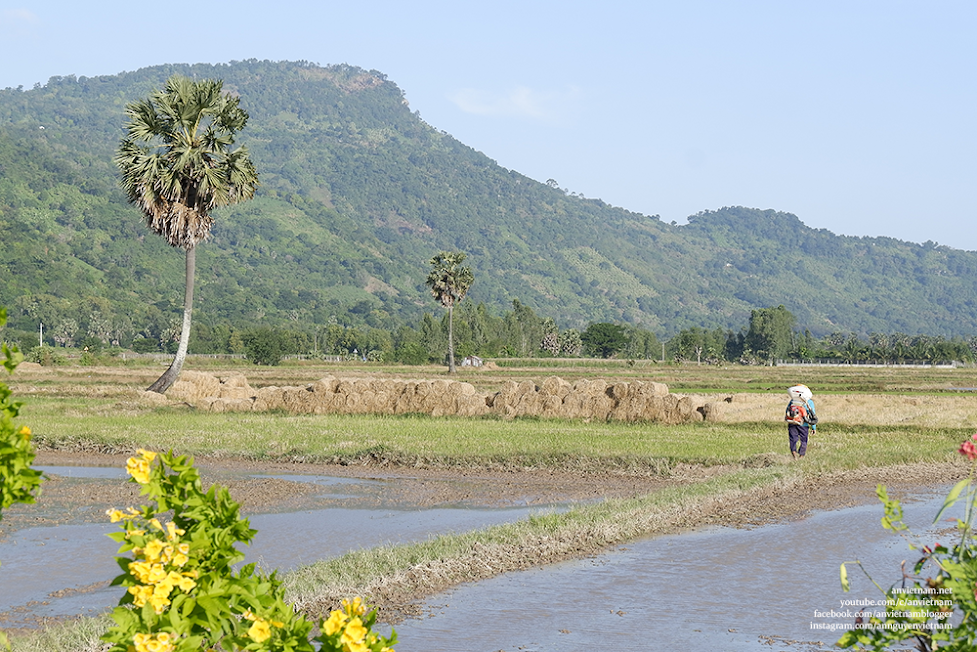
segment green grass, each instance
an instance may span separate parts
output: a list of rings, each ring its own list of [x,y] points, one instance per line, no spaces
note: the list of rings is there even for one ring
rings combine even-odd
[[[307,460],[352,462],[381,458],[397,463],[477,467],[513,466],[594,470],[631,468],[636,472],[661,471],[680,463],[749,465],[757,456],[786,453],[786,429],[780,422],[750,423],[637,424],[529,419],[504,420],[495,418],[436,418],[419,415],[399,416],[343,415],[288,415],[280,413],[211,413],[168,407],[154,409],[107,399],[34,397],[22,408],[22,421],[29,424],[39,445],[57,448],[76,448],[128,452],[140,447],[202,455],[240,456],[254,459],[299,458]],[[823,426],[812,439],[811,465],[841,469],[950,459],[960,441],[972,434],[968,429],[891,426],[880,427],[833,424]]]

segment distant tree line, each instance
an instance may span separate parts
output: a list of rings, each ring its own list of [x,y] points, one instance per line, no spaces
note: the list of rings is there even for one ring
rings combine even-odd
[[[968,338],[892,333],[863,334],[836,332],[818,338],[797,328],[797,319],[783,306],[755,309],[741,331],[687,327],[668,339],[660,339],[652,331],[627,323],[593,322],[583,329],[557,327],[556,322],[515,299],[510,309],[498,314],[485,304],[466,300],[455,307],[453,330],[456,357],[461,360],[471,355],[487,358],[523,357],[558,358],[592,357],[702,364],[768,364],[777,360],[823,360],[850,363],[924,363],[973,362],[977,356],[977,336]],[[297,316],[290,324],[246,326],[209,322],[203,312],[193,324],[189,347],[190,354],[239,354],[258,364],[276,364],[287,356],[339,356],[407,364],[447,363],[449,315],[425,312],[418,323],[387,328],[344,322],[334,316],[317,325]],[[23,324],[44,322],[43,340],[53,351],[84,350],[95,353],[109,349],[150,353],[175,352],[180,337],[180,322],[175,306],[147,306],[140,313],[119,315],[106,300],[93,297],[70,303],[47,295],[25,295],[17,299],[9,311],[22,329],[6,327],[0,338],[18,343],[27,351],[38,344],[40,333],[23,329]]]
[[[801,332],[796,329],[796,319],[783,305],[752,310],[749,326],[737,333],[731,330],[692,328],[683,330],[668,342],[667,348],[672,359],[710,364],[721,363],[765,364],[780,360],[812,361],[817,360],[844,363],[864,363],[897,364],[912,363],[943,364],[955,361],[972,362],[977,358],[977,337],[948,339],[942,336],[874,333],[863,336],[854,333],[834,332],[817,339],[807,330]]]

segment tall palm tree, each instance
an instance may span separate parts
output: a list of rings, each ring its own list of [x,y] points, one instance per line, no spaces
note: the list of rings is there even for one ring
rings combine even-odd
[[[122,140],[114,160],[121,172],[120,184],[130,201],[142,211],[150,229],[161,236],[172,246],[184,249],[186,254],[185,302],[182,329],[178,350],[172,364],[148,389],[162,394],[176,381],[186,357],[191,323],[196,245],[208,237],[213,221],[210,211],[253,198],[258,182],[257,173],[245,147],[233,148],[235,134],[245,127],[249,116],[239,105],[239,99],[223,92],[221,80],[193,80],[180,76],[172,76],[163,89],[154,92],[146,99],[127,105],[126,135]]]
[[[448,345],[449,373],[456,373],[454,356],[453,331],[453,306],[463,299],[474,280],[471,268],[461,266],[467,256],[461,252],[441,252],[428,262],[433,267],[426,280],[435,299],[448,309],[449,322]]]

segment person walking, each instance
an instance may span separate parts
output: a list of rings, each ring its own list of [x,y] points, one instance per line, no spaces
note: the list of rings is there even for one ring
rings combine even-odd
[[[788,440],[790,453],[794,459],[803,458],[806,454],[810,433],[816,428],[817,420],[813,400],[813,392],[805,385],[796,385],[787,389],[790,400],[785,411],[785,420],[788,425]]]

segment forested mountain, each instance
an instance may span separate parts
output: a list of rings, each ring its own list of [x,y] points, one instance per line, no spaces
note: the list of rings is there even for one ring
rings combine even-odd
[[[836,331],[972,335],[977,329],[977,253],[881,238],[852,238],[812,229],[788,213],[735,207],[700,213],[680,227],[540,183],[508,169],[424,122],[409,106],[402,91],[382,74],[353,67],[253,60],[222,65],[166,65],[105,77],[58,77],[34,88],[0,90],[0,304],[10,306],[10,326],[27,329],[38,320],[104,320],[105,328],[158,329],[180,314],[184,257],[146,229],[117,186],[112,156],[123,133],[125,103],[147,96],[173,74],[222,79],[252,117],[238,142],[249,147],[262,184],[255,200],[218,212],[212,239],[197,249],[196,320],[202,323],[293,325],[332,322],[392,327],[438,309],[424,284],[429,259],[441,250],[464,250],[476,276],[468,298],[502,311],[516,299],[565,327],[580,328],[593,321],[630,322],[667,336],[689,326],[741,328],[754,308],[783,304],[815,335]]]

